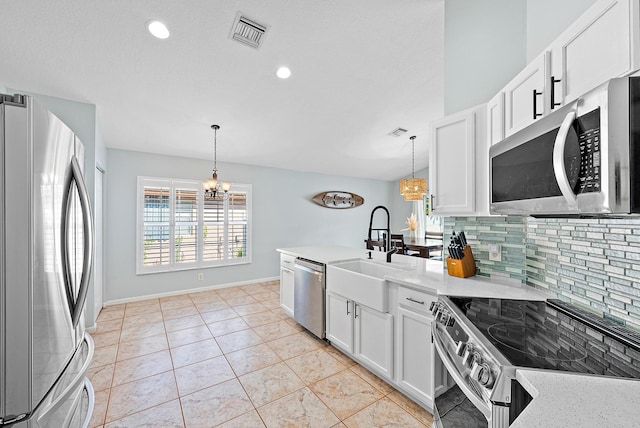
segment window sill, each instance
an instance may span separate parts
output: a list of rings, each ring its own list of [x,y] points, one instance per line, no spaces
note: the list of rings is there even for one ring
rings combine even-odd
[[[183,266],[176,265],[162,269],[161,268],[150,270],[144,269],[136,269],[136,275],[144,275],[165,273],[178,272],[192,270],[198,270],[214,268],[220,268],[241,265],[251,264],[251,257],[237,259],[232,261],[201,263],[195,263]]]

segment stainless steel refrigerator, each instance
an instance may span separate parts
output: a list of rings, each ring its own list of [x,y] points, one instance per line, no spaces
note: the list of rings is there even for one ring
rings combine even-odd
[[[93,409],[93,389],[86,376],[93,354],[93,341],[85,331],[83,311],[91,272],[93,253],[93,225],[89,199],[83,177],[84,145],[64,123],[30,96],[0,94],[0,390],[0,426],[26,427],[75,427],[88,426]]]

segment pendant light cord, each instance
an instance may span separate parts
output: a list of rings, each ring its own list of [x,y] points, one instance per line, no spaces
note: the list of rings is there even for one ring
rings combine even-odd
[[[214,171],[217,171],[217,130],[219,129],[219,125],[212,125],[211,128],[214,129]]]
[[[415,140],[416,136],[411,136],[410,138],[412,142],[412,179],[416,178],[415,177]]]

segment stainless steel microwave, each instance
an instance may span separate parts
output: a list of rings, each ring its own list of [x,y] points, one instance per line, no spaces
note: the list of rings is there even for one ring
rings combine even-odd
[[[640,77],[626,77],[611,80],[491,147],[489,151],[490,213],[495,214],[508,214],[542,216],[585,216],[616,215],[640,213]]]

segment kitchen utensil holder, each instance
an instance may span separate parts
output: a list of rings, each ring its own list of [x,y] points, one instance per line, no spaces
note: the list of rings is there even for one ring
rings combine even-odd
[[[471,247],[468,245],[466,245],[463,250],[463,259],[454,259],[448,256],[446,259],[447,268],[449,275],[458,277],[463,278],[474,276],[476,272],[475,260],[472,253]]]

